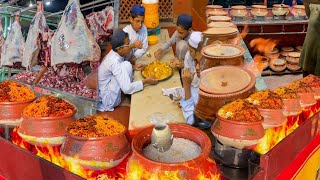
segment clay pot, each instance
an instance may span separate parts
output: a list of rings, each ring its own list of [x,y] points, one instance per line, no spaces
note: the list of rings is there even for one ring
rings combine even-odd
[[[286,59],[288,63],[295,65],[297,65],[299,63],[300,53],[296,52],[289,52],[287,55]]]
[[[222,144],[240,149],[242,149],[247,146],[251,146],[257,144],[260,138],[261,139],[264,135],[264,129],[262,125],[263,119],[259,121],[255,122],[240,122],[229,120],[220,116],[217,113],[217,119],[213,125],[211,127],[211,131],[212,133]]]
[[[208,17],[213,16],[227,16],[228,14],[228,13],[222,10],[217,10],[219,11],[215,10],[207,10],[207,15]]]
[[[226,44],[222,44],[218,45],[212,45],[204,47],[201,52],[205,60],[202,60],[201,65],[202,70],[208,69],[209,68],[218,66],[227,65],[240,66],[244,64],[244,56],[245,50],[241,46]]]
[[[291,10],[291,12],[294,16],[299,17],[306,17],[305,6],[303,5],[295,5]]]
[[[18,130],[18,134],[26,141],[31,144],[40,146],[53,145],[60,145],[63,143],[66,134],[65,129],[75,118],[74,116],[77,110],[73,110],[72,114],[64,116],[56,117],[31,117],[23,115],[22,114],[23,120]]]
[[[236,28],[236,25],[230,22],[212,22],[206,25],[208,26],[206,27],[211,28],[226,28],[230,27],[232,28]]]
[[[240,98],[241,99],[247,98],[250,95],[255,92],[255,76],[249,71],[240,67],[232,66],[220,66],[204,70],[206,71],[201,72],[201,77],[199,85],[199,99],[197,104],[195,108],[195,114],[202,119],[210,120],[213,121],[217,112],[221,107],[227,103],[235,100]]]
[[[280,48],[283,50],[280,52],[281,55],[286,57],[286,55],[287,57],[289,53],[294,51],[294,48],[292,47],[284,47]]]
[[[283,114],[283,109],[263,109],[259,108],[259,111],[262,116],[263,116],[264,120],[262,124],[265,130],[266,129],[267,129],[280,126],[284,123],[285,119],[284,115]]]
[[[297,71],[301,69],[301,67],[297,64],[291,64],[289,63],[285,66],[291,71]]]
[[[182,124],[169,124],[171,131],[175,137],[180,138],[184,138],[193,141],[199,145],[202,150],[199,156],[194,159],[185,162],[173,163],[156,162],[145,157],[143,153],[143,148],[151,143],[151,136],[154,126],[147,127],[139,132],[133,139],[132,143],[132,147],[133,153],[129,160],[129,161],[137,161],[141,167],[145,168],[148,172],[153,173],[156,171],[164,172],[165,171],[171,171],[175,172],[178,171],[185,175],[184,179],[191,179],[197,175],[192,169],[200,167],[208,158],[211,151],[211,142],[208,136],[202,131],[194,127]],[[130,163],[128,163],[128,168],[130,171]],[[193,166],[195,168],[189,168]]]
[[[68,133],[64,142],[60,150],[61,154],[65,160],[70,162],[79,164],[87,168],[95,170],[100,169],[108,169],[113,167],[119,164],[130,152],[130,145],[127,139],[126,134],[126,130],[121,133],[116,135],[110,136],[89,138],[81,137],[72,135]]]
[[[13,120],[19,120],[22,116],[23,109],[28,106],[31,102],[33,102],[35,98],[30,100],[21,102],[0,102],[0,121]]]
[[[214,44],[240,44],[241,41],[240,40],[238,36],[238,34],[239,32],[237,28],[231,27],[219,27],[215,28],[210,28],[204,31],[203,32],[203,47]]]
[[[300,52],[302,51],[302,46],[296,46],[296,50]]]
[[[274,59],[276,60],[271,60],[270,63],[270,67],[273,71],[280,72],[285,70],[286,68],[286,61],[282,59]]]
[[[208,17],[208,23],[213,22],[230,22],[231,21],[231,17],[225,16],[212,16]]]
[[[282,99],[284,104],[284,109],[283,114],[286,116],[291,116],[299,114],[301,110],[300,100],[298,99]]]
[[[247,15],[247,11],[245,6],[239,5],[235,6],[232,6],[230,12],[231,15],[235,17],[245,17]]]
[[[251,14],[257,17],[265,17],[268,13],[267,7],[262,5],[252,5]]]
[[[280,55],[279,50],[276,48],[274,48],[270,53],[269,51],[268,57],[271,59],[277,59]]]
[[[267,69],[269,66],[269,62],[270,58],[265,56],[261,56],[261,62],[259,62],[263,64],[263,70]]]
[[[206,8],[208,10],[223,10],[223,6],[219,5],[207,5]]]
[[[272,9],[272,13],[276,16],[283,16],[288,14],[289,12],[289,7],[288,5],[280,4],[274,4]]]
[[[299,97],[300,97],[300,101],[299,101],[302,108],[308,107],[313,105],[316,104],[316,99],[315,101],[314,93],[298,93]]]

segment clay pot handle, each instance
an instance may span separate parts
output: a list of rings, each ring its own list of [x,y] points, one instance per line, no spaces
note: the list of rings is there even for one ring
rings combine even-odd
[[[228,85],[228,82],[226,81],[222,81],[221,84],[222,87],[224,87]]]

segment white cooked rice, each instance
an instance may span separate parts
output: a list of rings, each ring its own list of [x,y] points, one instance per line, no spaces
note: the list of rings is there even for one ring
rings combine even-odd
[[[143,154],[149,159],[154,160],[152,161],[171,163],[183,162],[188,161],[194,159],[199,156],[202,150],[200,146],[196,143],[187,139],[181,138],[173,138],[173,143],[170,149],[167,151],[163,153],[159,152],[150,144],[143,149]]]

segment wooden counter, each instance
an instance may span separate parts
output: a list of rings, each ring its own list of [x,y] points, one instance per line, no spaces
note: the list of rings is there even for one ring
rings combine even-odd
[[[158,83],[157,85],[151,86],[147,86],[141,91],[132,95],[131,100],[131,105],[129,123],[129,130],[132,130],[146,126],[151,125],[150,118],[155,114],[160,113],[169,114],[172,118],[169,122],[185,123],[185,121],[181,109],[167,96],[163,96],[162,91],[163,88],[171,88],[181,86],[179,71],[175,71],[173,76],[169,79]],[[161,29],[161,32],[159,36],[159,42],[155,45],[149,46],[148,51],[153,56],[150,58],[145,55],[137,61],[138,63],[147,64],[155,60],[153,55],[156,50],[162,46],[169,38],[169,32],[165,29]],[[174,54],[172,48],[161,58],[161,61],[169,61],[174,58]],[[134,75],[134,80],[142,80],[143,78],[140,71],[136,71]]]

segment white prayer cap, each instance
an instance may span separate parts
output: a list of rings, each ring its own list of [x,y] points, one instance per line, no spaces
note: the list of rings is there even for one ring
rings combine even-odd
[[[194,48],[198,48],[198,45],[199,43],[202,39],[202,32],[197,31],[193,31],[190,36],[189,41],[188,41],[190,46],[192,46]]]

